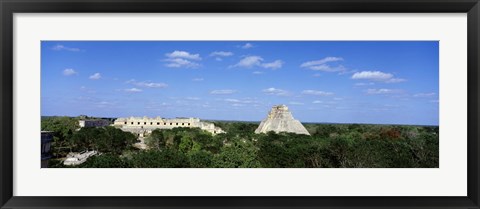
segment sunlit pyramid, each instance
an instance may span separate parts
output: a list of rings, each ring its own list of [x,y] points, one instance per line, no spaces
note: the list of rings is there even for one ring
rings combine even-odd
[[[262,121],[259,126],[255,131],[255,133],[266,133],[270,131],[273,131],[277,133],[284,132],[288,132],[292,133],[310,135],[306,129],[299,121],[294,119],[291,113],[286,105],[277,105],[273,106],[268,115],[267,118]]]

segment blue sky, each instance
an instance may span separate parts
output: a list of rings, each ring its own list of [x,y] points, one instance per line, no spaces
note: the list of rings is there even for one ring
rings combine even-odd
[[[287,104],[296,119],[305,122],[401,124],[438,125],[439,115],[438,101],[439,89],[439,50],[437,41],[42,41],[41,66],[41,110],[43,116],[62,115],[72,116],[85,115],[102,117],[159,116],[166,118],[181,117],[197,117],[205,119],[259,121],[265,118],[271,107],[276,104]]]

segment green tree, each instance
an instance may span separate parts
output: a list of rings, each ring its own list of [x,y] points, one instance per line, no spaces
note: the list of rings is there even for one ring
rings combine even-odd
[[[190,167],[195,168],[208,168],[213,166],[213,154],[210,153],[210,152],[202,150],[198,150],[200,151],[193,151],[188,154],[189,161],[190,163]]]
[[[219,153],[215,155],[214,160],[214,166],[221,168],[257,168],[262,166],[257,158],[257,153],[258,149],[254,146],[252,142],[248,141],[239,141],[232,142],[232,143],[221,148]]]
[[[149,136],[145,138],[145,142],[150,149],[154,149],[159,150],[165,148],[166,144],[166,139],[163,131],[159,129],[156,129],[152,131],[152,132]]]
[[[142,151],[133,156],[129,163],[130,167],[141,168],[182,168],[189,167],[190,164],[186,155],[180,152],[168,148],[160,151],[154,150]]]
[[[119,129],[112,127],[108,126],[103,128],[87,127],[83,128],[73,134],[70,141],[71,146],[74,151],[81,151],[91,149],[96,150],[102,153],[111,153],[117,155],[121,155],[122,151],[129,148],[132,144],[136,142],[136,136],[129,132],[125,132]]]
[[[123,168],[128,167],[127,163],[123,161],[120,157],[114,154],[100,154],[102,155],[93,156],[89,158],[86,162],[78,166],[78,167],[87,168]]]
[[[66,156],[67,153],[71,151],[70,147],[69,140],[77,129],[80,128],[77,118],[65,117],[41,117],[41,131],[51,131],[53,132],[52,153],[54,156],[59,157]]]

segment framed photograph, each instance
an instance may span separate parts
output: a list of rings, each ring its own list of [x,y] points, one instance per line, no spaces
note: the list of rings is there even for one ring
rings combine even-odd
[[[242,1],[115,1],[40,1],[0,1],[2,18],[1,49],[1,120],[0,204],[2,208],[270,208],[333,208],[479,208],[478,102],[479,76],[479,0],[451,1],[326,1],[318,0],[297,2],[276,0]]]

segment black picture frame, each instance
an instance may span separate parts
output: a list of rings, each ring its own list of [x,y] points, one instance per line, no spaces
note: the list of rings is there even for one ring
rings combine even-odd
[[[479,115],[478,97],[480,85],[479,62],[480,58],[479,35],[480,5],[478,0],[323,0],[188,0],[87,0],[83,1],[75,0],[0,0],[1,18],[1,53],[0,58],[1,68],[0,102],[1,109],[0,178],[0,208],[189,208],[375,208],[463,208],[467,209],[479,208],[479,145],[478,141],[479,131],[478,123]],[[159,13],[200,13],[204,12],[219,13],[278,13],[282,12],[303,13],[467,13],[468,23],[468,167],[468,195],[464,197],[307,197],[29,197],[13,196],[13,124],[13,72],[13,14],[18,13]]]

